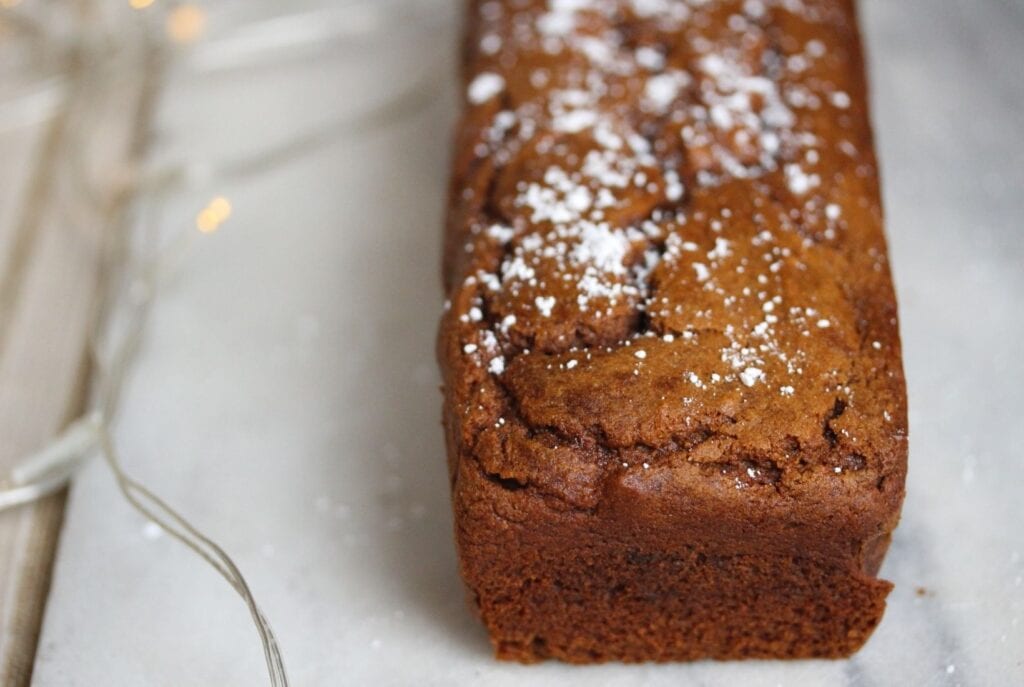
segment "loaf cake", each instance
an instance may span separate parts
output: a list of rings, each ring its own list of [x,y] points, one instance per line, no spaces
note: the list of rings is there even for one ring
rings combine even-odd
[[[461,576],[500,658],[528,662],[551,658],[577,663],[848,656],[865,642],[882,617],[890,583],[875,577],[900,514],[906,472],[907,418],[896,305],[887,255],[854,0],[470,0],[462,61],[464,111],[457,128],[443,265],[446,299],[438,351],[444,382],[444,419]]]

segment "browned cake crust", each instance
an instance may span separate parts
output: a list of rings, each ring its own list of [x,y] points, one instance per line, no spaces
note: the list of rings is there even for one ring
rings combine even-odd
[[[880,620],[891,584],[874,578],[897,521],[904,492],[907,421],[896,304],[888,265],[855,9],[851,0],[493,0],[469,2],[465,54],[465,111],[458,129],[443,268],[447,301],[438,344],[445,391],[444,414],[461,572],[500,658],[530,661],[552,657],[573,662],[846,656],[860,647]]]

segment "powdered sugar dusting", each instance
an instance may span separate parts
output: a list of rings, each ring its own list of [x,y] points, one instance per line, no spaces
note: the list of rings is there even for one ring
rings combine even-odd
[[[481,104],[489,100],[503,91],[505,87],[505,82],[503,77],[495,73],[485,72],[476,76],[470,84],[467,91],[467,96],[470,102],[474,104]]]
[[[723,342],[713,368],[681,373],[697,398],[725,384],[742,389],[766,388],[785,399],[799,394],[805,361],[799,347],[780,333],[798,330],[800,337],[834,336],[844,320],[805,304],[783,301],[786,270],[805,269],[792,240],[780,241],[779,232],[819,232],[804,241],[833,240],[844,231],[843,208],[828,195],[832,182],[822,174],[823,142],[803,126],[805,112],[831,107],[835,117],[854,106],[849,90],[833,89],[814,72],[829,51],[821,40],[781,47],[764,26],[776,12],[791,12],[811,21],[818,15],[801,0],[745,0],[721,23],[722,0],[551,0],[510,12],[506,6],[483,2],[479,46],[487,67],[468,84],[467,98],[474,106],[488,103],[511,87],[472,152],[494,166],[503,196],[489,204],[465,249],[488,256],[465,282],[484,295],[459,313],[465,324],[487,330],[497,343],[464,354],[479,357],[490,374],[503,375],[517,348],[540,332],[568,325],[546,348],[591,353],[575,336],[601,337],[608,321],[625,319],[636,331],[602,350],[608,353],[651,335],[668,347],[698,346],[714,302],[720,313],[751,312],[715,333]],[[727,207],[714,217],[692,211],[693,195],[716,191],[738,181],[776,186],[792,206],[775,228],[741,240],[735,221],[763,223],[763,218],[735,217]],[[694,288],[694,303],[666,299],[656,287],[665,274],[677,274]],[[656,356],[648,347],[632,350],[635,376],[650,368]],[[650,39],[648,35],[676,35],[685,49]],[[640,22],[645,29],[630,33],[622,28],[624,22]],[[522,67],[511,58],[519,54],[535,56]],[[469,193],[466,205],[487,201]],[[556,369],[571,370],[579,363],[574,359]],[[849,155],[852,143],[839,146]]]
[[[743,384],[748,387],[752,387],[760,381],[763,381],[765,376],[763,371],[756,367],[751,366],[744,369],[740,374],[740,378]]]
[[[549,318],[556,303],[556,299],[552,297],[537,297],[535,300],[535,304],[538,311],[543,317]]]

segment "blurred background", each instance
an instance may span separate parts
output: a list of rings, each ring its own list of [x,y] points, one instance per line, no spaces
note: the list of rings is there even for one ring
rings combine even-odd
[[[274,628],[293,683],[304,685],[735,685],[1024,685],[1024,508],[1017,492],[1024,481],[1024,448],[1017,427],[1024,377],[1018,342],[1024,340],[1024,133],[1024,2],[1007,0],[860,0],[910,389],[911,467],[904,517],[881,575],[896,583],[885,620],[865,649],[851,661],[588,667],[498,665],[464,600],[453,550],[433,345],[440,307],[439,252],[450,134],[459,101],[456,62],[461,2],[454,0],[203,0],[0,0],[0,685],[266,685],[263,652],[247,608],[203,562],[126,503],[105,463],[89,455],[88,429],[99,411],[108,420],[125,468],[231,552]]]

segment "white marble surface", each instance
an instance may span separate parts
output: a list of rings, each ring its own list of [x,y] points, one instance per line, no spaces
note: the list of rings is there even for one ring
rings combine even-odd
[[[208,47],[171,69],[159,110],[154,165],[167,160],[222,161],[344,112],[359,112],[430,77],[442,79],[426,106],[352,130],[270,171],[177,194],[161,206],[157,219],[167,232],[189,227],[195,212],[216,192],[230,196],[235,213],[223,230],[203,240],[160,294],[141,354],[127,387],[116,433],[128,466],[234,554],[277,631],[294,685],[1024,685],[1024,506],[1024,448],[1017,422],[1024,395],[1024,236],[1024,4],[1003,0],[864,0],[862,8],[870,53],[894,267],[901,303],[911,410],[911,468],[904,516],[882,573],[896,584],[885,619],[865,649],[853,661],[590,667],[504,665],[492,661],[485,635],[464,605],[453,550],[432,344],[441,297],[437,259],[452,105],[451,74],[455,35],[446,4],[427,8],[435,26],[323,46],[270,66],[200,75],[197,67],[225,64],[225,52]],[[153,533],[120,499],[103,464],[94,461],[78,476],[71,497],[35,672],[38,685],[264,685],[260,647],[244,607],[217,576],[173,540]],[[224,26],[238,2],[212,14],[211,39],[231,36]],[[346,25],[371,29],[372,12]]]

